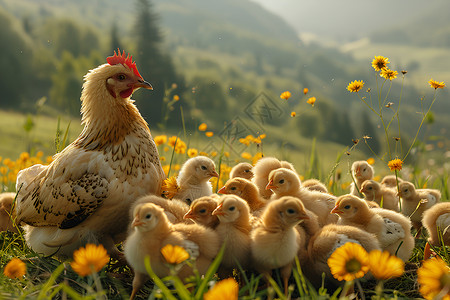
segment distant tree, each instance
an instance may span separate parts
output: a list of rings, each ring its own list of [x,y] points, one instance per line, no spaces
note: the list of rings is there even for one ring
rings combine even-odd
[[[111,30],[111,42],[110,40],[111,49],[109,50],[122,49],[122,44],[120,41],[118,28],[116,23],[113,23]]]

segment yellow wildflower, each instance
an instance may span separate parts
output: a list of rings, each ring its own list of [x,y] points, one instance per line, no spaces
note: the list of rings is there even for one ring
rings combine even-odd
[[[445,86],[445,83],[443,82],[439,82],[432,79],[430,79],[429,82],[430,86],[435,89],[441,88],[442,90]]]
[[[163,184],[161,189],[163,194],[169,199],[171,199],[178,193],[180,188],[178,185],[177,180],[175,176],[172,176],[164,180]]]
[[[73,252],[74,261],[71,264],[72,269],[79,275],[83,277],[91,274],[94,272],[99,272],[109,261],[109,256],[105,248],[101,245],[87,244],[85,248],[81,247]]]
[[[207,124],[205,123],[201,123],[198,128],[199,131],[205,131],[207,128]]]
[[[398,171],[402,170],[403,161],[400,159],[396,158],[388,162],[388,166],[391,171]]]
[[[194,148],[189,148],[187,152],[188,156],[191,158],[197,156],[198,152],[198,150]]]
[[[375,159],[371,157],[367,159],[367,163],[371,165],[373,165],[375,163]]]
[[[243,152],[241,155],[241,157],[245,159],[250,160],[252,159],[252,155],[251,154],[247,152]]]
[[[253,143],[257,144],[261,144],[261,140],[265,138],[266,136],[266,134],[261,134],[263,135],[260,135],[252,140],[253,142]]]
[[[398,72],[385,68],[381,70],[380,75],[382,77],[386,79],[392,80],[393,79],[397,78]]]
[[[209,155],[209,154],[203,151],[201,151],[200,150],[199,155],[208,157]]]
[[[228,158],[230,155],[230,153],[226,151],[224,152],[224,156]]]
[[[216,283],[213,288],[206,293],[205,292],[203,300],[237,300],[238,298],[239,286],[235,279],[233,278],[228,278]]]
[[[316,97],[310,97],[307,101],[307,103],[312,105],[314,108],[314,105],[316,101]]]
[[[450,299],[450,270],[446,263],[439,258],[433,258],[425,261],[422,266],[417,270],[418,280],[420,287],[419,292],[427,299]],[[447,294],[440,294],[445,288]],[[439,298],[435,297],[439,295]]]
[[[167,141],[167,136],[165,135],[154,136],[154,141],[157,147],[158,146],[162,144],[165,144]]]
[[[288,91],[286,91],[284,92],[280,95],[281,100],[282,99],[287,100],[291,97],[291,93]]]
[[[379,280],[385,280],[401,276],[404,272],[404,262],[399,258],[395,256],[391,256],[388,251],[372,250],[369,254],[369,262],[370,270],[374,277]]]
[[[239,142],[247,146],[249,146],[251,141],[250,139],[245,138],[241,138],[240,137]]]
[[[177,95],[174,95],[173,98],[174,101],[179,101],[180,99],[181,98]]]
[[[211,137],[215,134],[211,131],[207,131],[209,132],[205,132],[205,134],[207,137]]]
[[[165,259],[169,264],[179,264],[184,261],[188,259],[190,257],[188,252],[182,247],[177,245],[174,246],[170,244],[168,244],[162,248],[161,252]]]
[[[162,167],[164,172],[166,176],[168,176],[170,168],[170,165],[163,165]]]
[[[369,260],[368,254],[362,246],[358,244],[348,242],[334,251],[328,259],[327,263],[333,276],[338,280],[341,281],[343,280],[348,281],[363,277],[369,270],[368,260]]]
[[[303,91],[304,94],[306,95],[308,93],[309,89],[308,88],[304,88]]]
[[[5,266],[4,271],[4,275],[12,279],[20,278],[24,276],[26,273],[26,267],[25,263],[21,260],[17,258],[14,258]]]
[[[358,81],[356,80],[352,82],[347,86],[347,90],[349,90],[351,92],[357,92],[363,88],[364,84],[364,82],[362,80]]]
[[[381,56],[375,56],[375,57],[372,62],[372,67],[376,70],[374,71],[379,71],[387,67],[387,63],[388,65],[390,63],[388,59],[388,58]]]
[[[211,151],[210,155],[212,156],[210,157],[216,157],[218,153],[216,152],[218,151]]]
[[[290,115],[292,116],[290,117],[295,117],[296,116],[296,112],[292,111]]]
[[[252,163],[253,165],[256,164],[257,161],[263,157],[263,154],[261,152],[257,152],[253,157],[252,159]]]

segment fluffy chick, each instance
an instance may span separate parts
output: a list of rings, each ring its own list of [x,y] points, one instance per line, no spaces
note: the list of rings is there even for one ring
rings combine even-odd
[[[174,224],[179,223],[192,223],[191,221],[184,218],[184,216],[189,210],[189,205],[184,202],[180,200],[176,199],[169,200],[155,195],[149,195],[140,198],[134,203],[130,211],[131,215],[134,211],[134,208],[138,205],[145,203],[153,203],[163,208],[165,213],[167,216],[170,222]],[[135,216],[130,215],[131,219]]]
[[[244,269],[249,266],[250,244],[250,232],[252,228],[250,221],[250,210],[248,204],[242,199],[235,195],[224,195],[220,197],[217,208],[213,212],[212,214],[217,216],[220,222],[216,229],[222,243],[226,243],[224,255],[221,264],[222,273],[229,274],[231,273],[233,269],[238,267],[236,260]]]
[[[302,182],[302,187],[303,187],[309,190],[322,192],[323,193],[328,193],[328,190],[324,184],[318,180],[313,178],[309,179],[308,179]]]
[[[374,208],[370,209],[367,203],[356,196],[348,194],[341,196],[337,199],[335,208],[331,212],[339,214],[340,218],[338,224],[354,226],[376,235],[382,249],[387,251],[393,255],[396,255],[404,261],[408,260],[414,247],[414,239],[410,232],[411,224],[410,220],[401,214],[390,210],[379,208]]]
[[[365,180],[369,180],[373,178],[374,174],[374,170],[372,166],[366,161],[362,160],[363,161],[356,161],[352,164],[351,171],[356,183],[357,188],[355,187],[355,183],[353,182],[350,186],[350,194],[357,196],[361,196],[360,195],[357,190],[360,190],[362,184]]]
[[[339,284],[333,277],[327,264],[327,260],[336,249],[348,242],[360,244],[365,250],[369,252],[376,249],[380,249],[379,243],[374,234],[372,234],[357,227],[331,224],[325,226],[312,237],[309,243],[308,250],[310,261],[309,267],[304,269],[307,273],[308,278],[317,286],[321,286],[321,274],[325,272],[327,281],[335,285]]]
[[[440,201],[441,195],[440,191],[435,189],[416,189],[412,182],[404,181],[399,184],[399,190],[398,194],[400,197],[402,213],[410,218],[414,227],[418,230],[422,224],[422,216],[425,211]]]
[[[381,185],[385,187],[390,188],[397,190],[397,180],[399,184],[404,181],[401,178],[395,175],[388,175],[382,178]]]
[[[215,163],[209,158],[205,156],[198,156],[189,159],[183,164],[177,177],[177,183],[179,187],[179,192],[173,197],[182,200],[189,204],[194,200],[203,196],[208,196],[212,194],[212,186],[209,180],[213,177],[218,177],[218,174],[215,169]]]
[[[390,188],[383,187],[377,182],[373,180],[365,180],[361,186],[361,192],[365,195],[365,200],[369,201],[373,201],[377,203],[381,208],[381,202],[383,202],[382,208],[388,209],[399,212],[399,202],[398,197],[395,192],[395,191]]]
[[[18,231],[17,226],[14,225],[12,220],[14,215],[14,212],[12,208],[12,205],[16,195],[15,193],[7,192],[0,194],[0,232],[8,230],[17,233]]]
[[[250,181],[242,178],[235,178],[227,181],[223,187],[217,193],[224,194],[233,194],[238,196],[245,200],[248,204],[250,208],[251,213],[258,216],[260,215],[267,202],[265,199],[260,196],[258,189],[256,185]]]
[[[260,195],[265,199],[269,199],[272,194],[272,191],[266,189],[268,182],[268,177],[271,171],[283,167],[295,171],[293,165],[286,161],[280,161],[273,157],[264,157],[257,161],[257,162],[253,168],[254,178],[253,176],[252,182],[258,187]]]
[[[253,166],[249,163],[245,162],[243,162],[234,166],[231,170],[229,176],[230,179],[237,178],[235,177],[243,178],[249,180],[251,180],[253,178],[254,174],[252,170]]]
[[[335,197],[331,195],[322,193],[317,191],[311,191],[301,187],[301,182],[298,176],[294,171],[284,168],[280,168],[272,171],[269,175],[269,182],[266,188],[271,189],[274,193],[271,199],[276,199],[285,196],[293,196],[299,198],[307,209],[317,214],[320,226],[331,223],[336,223],[338,217],[330,213],[335,203]]]
[[[270,275],[271,270],[281,268],[281,276],[283,280],[285,292],[287,295],[288,282],[292,269],[292,264],[300,248],[304,248],[305,238],[300,236],[299,232],[294,227],[302,221],[309,218],[302,203],[298,198],[286,196],[271,202],[267,207],[261,217],[262,225],[258,227],[251,232],[251,251],[255,269],[266,275]]]
[[[160,251],[164,246],[168,244],[181,246],[188,251],[195,266],[200,274],[205,274],[209,266],[219,251],[220,243],[218,235],[211,229],[195,224],[171,224],[162,208],[152,203],[142,203],[134,208],[133,214],[134,218],[132,223],[133,231],[128,237],[124,244],[124,253],[128,262],[133,269],[135,274],[133,281],[133,290],[131,296],[131,300],[135,296],[148,277],[144,262],[146,256],[150,256],[150,261],[153,271],[160,277],[164,277],[169,275],[170,271],[165,260]],[[193,274],[192,268],[187,265],[183,265],[177,275],[182,279]]]
[[[188,211],[184,216],[185,219],[191,219],[196,223],[205,226],[209,228],[215,229],[219,223],[219,218],[211,213],[217,208],[219,196],[212,194],[214,195],[200,197],[193,201]]]
[[[449,228],[450,224],[450,202],[443,202],[435,205],[423,213],[423,225],[427,230],[429,234],[429,238],[424,251],[424,259],[428,259],[431,255],[430,244],[434,246],[441,246],[443,242],[443,244],[450,247],[450,232]],[[442,243],[440,238],[440,237],[442,237]]]

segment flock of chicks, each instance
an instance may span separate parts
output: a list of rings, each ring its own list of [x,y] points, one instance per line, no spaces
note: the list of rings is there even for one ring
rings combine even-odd
[[[440,192],[433,190],[416,190],[410,182],[401,181],[398,187],[401,204],[401,214],[396,190],[391,187],[398,181],[389,176],[380,184],[372,180],[373,168],[365,162],[356,162],[352,167],[355,183],[350,194],[337,197],[328,193],[326,186],[317,180],[311,179],[301,182],[292,164],[269,157],[262,158],[254,166],[244,163],[239,164],[231,171],[229,180],[219,192],[220,196],[213,193],[209,178],[218,176],[213,160],[201,156],[190,159],[184,163],[177,179],[179,190],[172,200],[160,197],[162,184],[166,177],[162,169],[157,149],[147,125],[130,96],[139,88],[152,89],[151,85],[144,81],[131,57],[118,51],[103,64],[86,74],[81,97],[81,112],[84,129],[77,139],[55,156],[50,166],[36,165],[19,172],[16,184],[16,193],[5,193],[0,195],[0,230],[18,230],[12,225],[11,217],[22,227],[27,244],[37,253],[57,256],[63,259],[71,258],[74,250],[88,243],[102,244],[112,257],[122,262],[126,260],[135,272],[132,299],[148,277],[143,263],[146,256],[150,256],[151,265],[157,276],[164,277],[170,272],[160,251],[167,244],[182,246],[190,253],[190,258],[200,274],[204,274],[224,243],[225,251],[219,270],[219,277],[230,276],[237,267],[255,270],[268,276],[273,269],[280,269],[286,291],[295,256],[299,258],[305,273],[312,282],[320,282],[322,271],[333,281],[326,261],[333,251],[347,242],[359,243],[368,251],[375,249],[386,250],[406,261],[410,256],[415,243],[410,230],[412,225],[418,228],[422,222],[429,232],[431,245],[439,244],[437,229],[444,230],[450,223],[450,203],[440,203]],[[184,263],[178,273],[182,279],[192,274],[192,269]],[[450,237],[446,230],[443,241],[449,245]],[[124,254],[115,246],[124,241]],[[359,192],[364,193],[366,199],[360,198]]]

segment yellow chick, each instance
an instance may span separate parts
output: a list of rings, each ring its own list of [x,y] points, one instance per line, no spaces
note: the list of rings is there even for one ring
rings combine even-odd
[[[399,184],[399,190],[398,194],[400,197],[402,212],[405,216],[407,216],[411,219],[413,226],[417,229],[421,228],[422,222],[422,216],[425,211],[440,201],[441,195],[440,191],[435,189],[416,189],[412,182],[404,181]]]
[[[298,176],[294,171],[284,168],[280,168],[272,171],[269,175],[269,182],[266,188],[271,189],[274,193],[271,199],[276,199],[285,196],[293,196],[299,198],[307,209],[317,214],[320,226],[331,223],[336,223],[338,218],[337,216],[330,214],[331,211],[335,203],[335,197],[331,195],[316,191],[311,191],[301,187],[301,182]]]
[[[189,159],[183,164],[177,177],[177,183],[179,187],[179,192],[173,197],[182,200],[189,204],[194,200],[203,196],[208,196],[213,193],[211,184],[209,180],[213,177],[217,177],[219,176],[215,169],[215,163],[210,158],[203,156],[198,156]]]
[[[302,182],[302,187],[303,187],[309,190],[322,192],[323,193],[328,193],[328,190],[324,184],[318,180],[313,178],[309,179],[308,179]]]
[[[336,205],[332,212],[338,214],[340,217],[338,224],[354,226],[376,235],[382,249],[387,251],[393,255],[397,256],[404,261],[408,261],[414,247],[414,239],[410,232],[411,224],[410,220],[401,214],[390,210],[379,208],[374,208],[370,209],[367,202],[353,195],[348,194],[339,197],[336,201]]]
[[[315,286],[320,286],[322,273],[326,274],[327,282],[337,285],[339,284],[333,277],[328,266],[327,261],[333,252],[338,248],[349,242],[360,244],[365,250],[369,252],[373,250],[380,249],[379,243],[374,234],[368,232],[356,227],[342,225],[330,224],[325,226],[312,237],[309,243],[308,250],[310,261],[310,263],[307,268],[302,268],[305,270],[306,274]]]
[[[256,185],[250,181],[242,178],[235,178],[227,181],[223,187],[217,193],[224,194],[233,194],[238,196],[245,200],[248,204],[250,208],[252,214],[259,216],[264,208],[267,204],[266,200],[260,196],[258,189]]]
[[[181,246],[188,251],[190,258],[200,274],[205,274],[211,263],[218,252],[220,247],[220,241],[218,235],[211,229],[195,224],[171,224],[162,208],[152,203],[142,203],[134,208],[133,214],[134,218],[132,224],[133,232],[129,235],[124,244],[124,250],[125,258],[133,269],[135,274],[133,281],[133,290],[130,298],[133,299],[148,277],[144,262],[146,256],[150,257],[151,267],[158,277],[163,277],[168,276],[170,272],[166,262],[160,250],[168,244]],[[178,272],[178,276],[182,279],[194,274],[192,268],[185,263]]]
[[[287,295],[288,285],[288,281],[292,271],[292,264],[300,248],[305,246],[305,240],[294,227],[302,221],[309,218],[302,203],[298,198],[286,196],[273,201],[269,204],[261,217],[262,221],[262,225],[258,227],[251,232],[251,251],[255,269],[266,275],[271,275],[271,270],[280,268],[281,276],[283,280],[285,292]]]
[[[189,210],[189,205],[182,201],[178,199],[174,199],[170,200],[154,195],[149,195],[140,198],[134,203],[130,212],[131,214],[134,210],[135,206],[145,203],[153,203],[163,208],[166,215],[171,223],[175,224],[176,223],[192,223],[191,221],[184,218],[184,216]],[[133,217],[131,215],[131,220]]]
[[[355,183],[350,184],[350,194],[354,195],[359,197],[360,195],[357,190],[360,190],[362,183],[366,180],[374,179],[373,178],[374,174],[374,170],[372,166],[366,161],[362,160],[363,161],[356,161],[352,164],[351,171],[356,183],[357,188],[355,187]]]
[[[211,213],[217,208],[218,202],[219,197],[216,195],[212,195],[208,196],[201,197],[193,201],[188,212],[184,216],[185,219],[191,219],[196,223],[205,226],[209,228],[215,229],[219,223],[219,218]]]
[[[396,177],[396,175],[388,175],[382,178],[381,185],[385,187],[390,188],[397,190],[397,180],[399,185],[403,181],[400,177]]]
[[[276,158],[272,157],[264,157],[257,161],[257,162],[253,168],[254,177],[252,178],[252,182],[258,187],[260,195],[265,199],[269,199],[272,195],[272,191],[266,189],[268,182],[268,177],[271,171],[283,167],[295,171],[293,165],[286,161],[280,161]]]
[[[236,178],[236,177],[245,179],[250,180],[253,178],[254,174],[252,170],[253,166],[249,163],[245,162],[243,162],[234,166],[231,170],[229,176],[230,179]]]
[[[380,183],[373,180],[365,180],[361,186],[361,192],[365,195],[365,200],[369,201],[373,201],[377,203],[380,207],[398,212],[399,210],[399,201],[395,191],[393,189],[381,186]]]
[[[17,226],[14,225],[12,220],[14,213],[12,209],[12,205],[15,198],[16,194],[11,192],[0,193],[0,232],[8,230],[13,232],[18,233],[18,231]]]
[[[424,259],[428,259],[431,254],[430,247],[429,243],[434,246],[441,246],[440,235],[442,238],[443,245],[450,246],[450,232],[449,228],[450,224],[450,202],[443,202],[435,205],[423,213],[423,225],[427,230],[429,234],[429,238],[425,248],[424,255]]]
[[[220,197],[217,208],[214,210],[212,214],[217,216],[220,222],[215,230],[218,234],[222,243],[226,244],[223,258],[221,264],[222,273],[228,274],[232,273],[233,268],[238,268],[237,261],[244,269],[248,267],[250,262],[249,258],[250,252],[250,232],[252,228],[250,221],[250,210],[248,204],[242,199],[235,195],[224,195]]]

